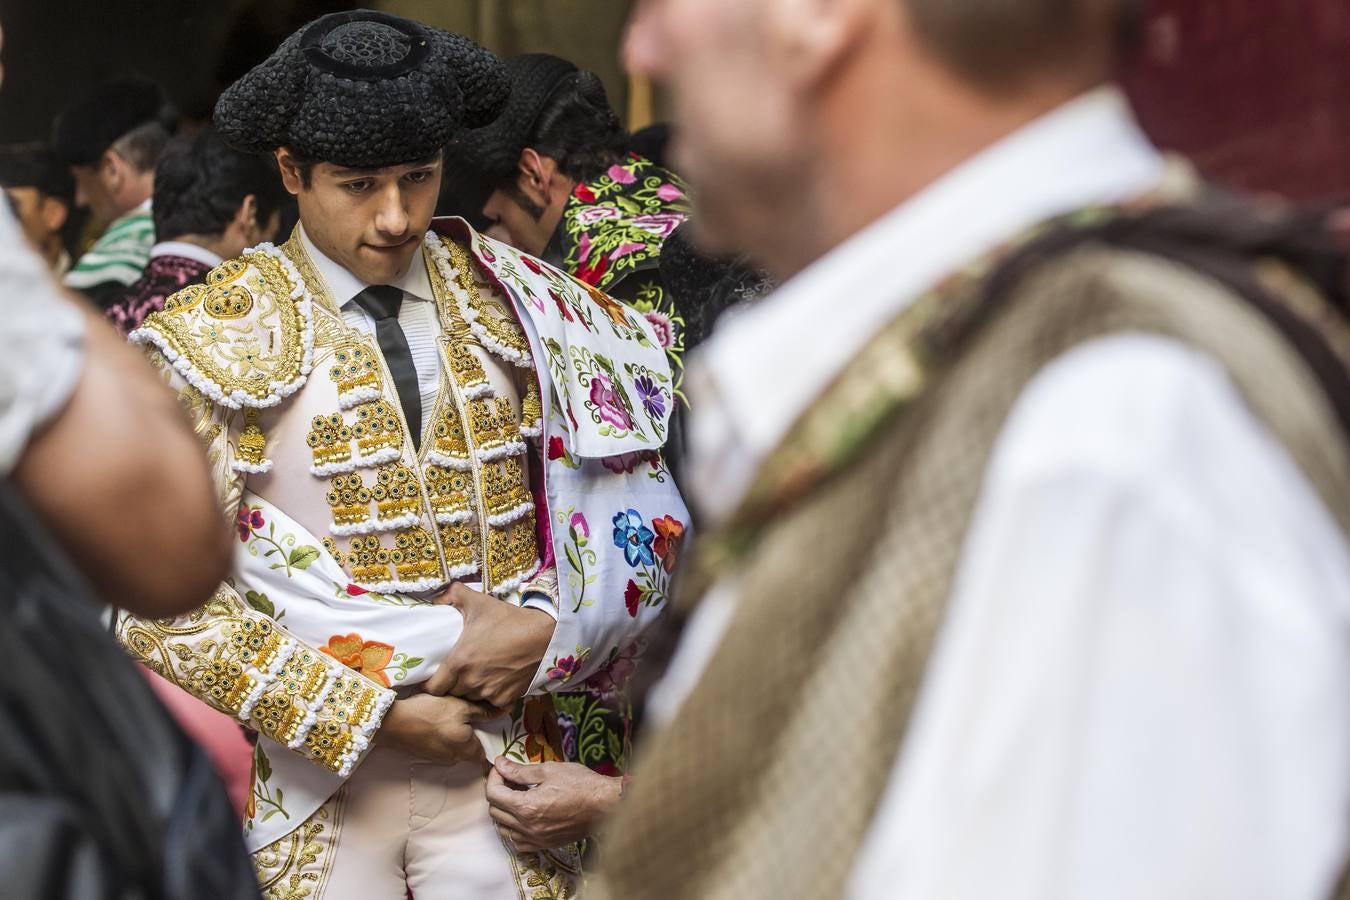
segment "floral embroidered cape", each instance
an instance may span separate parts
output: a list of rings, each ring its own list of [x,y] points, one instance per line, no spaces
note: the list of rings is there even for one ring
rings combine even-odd
[[[580,280],[624,301],[647,318],[677,369],[684,349],[684,322],[674,301],[659,278],[658,265],[662,245],[668,236],[691,215],[684,183],[676,175],[633,153],[595,180],[577,185],[567,202],[555,241],[560,267]]]

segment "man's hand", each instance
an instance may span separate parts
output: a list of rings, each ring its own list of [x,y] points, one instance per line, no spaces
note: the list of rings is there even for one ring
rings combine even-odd
[[[472,723],[491,720],[502,715],[499,710],[453,697],[436,697],[426,694],[415,694],[393,703],[376,735],[377,742],[426,760],[447,765],[478,761],[486,765],[485,752],[474,731]]]
[[[486,793],[491,815],[520,852],[530,852],[557,848],[590,836],[598,823],[619,803],[623,779],[597,774],[582,764],[551,762],[535,765],[521,765],[499,756],[488,775]]]
[[[456,583],[435,601],[455,606],[464,616],[464,629],[453,649],[424,686],[428,693],[438,695],[449,694],[506,709],[523,696],[529,687],[551,642],[556,622],[544,611],[519,607]]]

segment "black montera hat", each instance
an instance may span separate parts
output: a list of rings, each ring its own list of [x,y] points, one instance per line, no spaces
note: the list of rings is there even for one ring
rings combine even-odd
[[[424,159],[442,149],[459,130],[489,123],[504,103],[509,89],[502,62],[467,38],[392,15],[366,10],[324,15],[287,38],[272,55],[224,92],[214,110],[215,128],[229,145],[246,152],[265,153],[286,145],[301,159],[355,167],[380,167]]]
[[[507,60],[505,64],[510,82],[510,96],[501,114],[488,125],[466,133],[457,140],[453,149],[455,160],[488,181],[507,179],[514,173],[521,153],[529,143],[543,111],[553,97],[567,85],[576,85],[581,71],[572,62],[547,54],[523,54]],[[598,101],[605,104],[602,85]]]
[[[158,122],[172,133],[177,115],[161,87],[153,81],[139,76],[125,76],[100,85],[63,110],[56,121],[53,138],[53,148],[66,165],[86,165],[94,163],[119,139],[142,125]]]

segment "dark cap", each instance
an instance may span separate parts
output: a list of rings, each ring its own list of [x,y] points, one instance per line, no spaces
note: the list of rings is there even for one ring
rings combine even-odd
[[[389,14],[362,10],[326,15],[305,26],[285,40],[274,53],[224,92],[214,110],[215,127],[228,144],[244,152],[265,153],[286,145],[302,159],[355,167],[379,167],[426,159],[441,150],[459,130],[489,123],[500,109],[509,89],[499,59],[464,37]]]
[[[74,182],[69,169],[48,146],[38,143],[0,145],[0,188],[34,188],[46,195],[71,202],[74,196]]]
[[[580,71],[576,65],[564,59],[546,54],[523,54],[507,60],[505,64],[510,81],[510,96],[502,113],[490,124],[463,135],[455,144],[454,153],[456,161],[468,167],[476,175],[489,182],[507,179],[514,173],[521,153],[529,144],[542,112],[554,96],[566,86],[576,84]]]
[[[88,165],[95,162],[119,139],[142,125],[158,122],[171,132],[175,126],[176,113],[159,85],[153,81],[139,76],[125,76],[102,84],[69,106],[59,115],[54,128],[53,146],[59,158],[67,165]]]

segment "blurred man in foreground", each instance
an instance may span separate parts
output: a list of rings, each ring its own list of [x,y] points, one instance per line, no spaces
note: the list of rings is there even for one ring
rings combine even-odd
[[[711,533],[683,586],[697,610],[654,710],[669,726],[654,736],[610,831],[597,897],[1091,898],[1331,897],[1350,847],[1350,594],[1347,339],[1339,261],[1283,213],[1213,196],[1150,147],[1108,77],[1140,14],[1133,0],[862,0],[804,4],[780,0],[645,0],[626,43],[629,65],[669,87],[678,124],[674,157],[703,202],[697,220],[715,248],[746,250],[787,284],[716,334],[691,369],[691,497]]]

